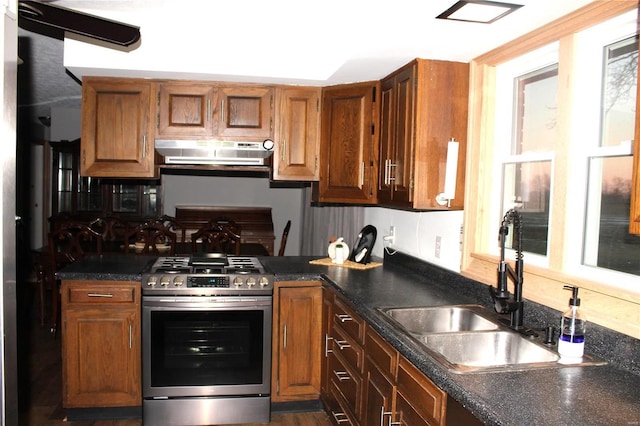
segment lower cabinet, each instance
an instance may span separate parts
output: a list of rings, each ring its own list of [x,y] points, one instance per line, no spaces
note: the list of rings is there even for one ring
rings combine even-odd
[[[323,305],[325,345],[323,367],[322,400],[334,425],[401,425],[410,426],[433,425],[479,425],[483,424],[436,385],[370,327],[332,290],[325,288]]]
[[[274,298],[272,374],[272,389],[271,398],[273,402],[280,402],[318,399],[320,392],[320,387],[322,332],[322,289],[320,281],[294,281],[292,282],[277,282],[274,291]]]
[[[100,281],[62,281],[61,315],[62,317],[63,407],[68,408],[113,407],[141,406],[141,343],[140,320],[140,282]]]

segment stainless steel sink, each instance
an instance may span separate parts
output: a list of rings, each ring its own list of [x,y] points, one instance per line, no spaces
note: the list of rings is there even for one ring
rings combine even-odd
[[[480,315],[482,307],[478,305],[458,305],[454,306],[432,307],[411,307],[389,308],[379,308],[380,311],[402,328],[411,333],[420,335],[428,333],[447,333],[464,331],[495,330],[499,328],[498,325]]]
[[[444,334],[428,334],[420,336],[419,340],[428,348],[435,353],[437,358],[449,368],[458,372],[487,371],[493,369],[526,369],[543,367],[556,364],[560,357],[556,352],[546,348],[513,331],[490,331],[486,332],[464,332]]]
[[[395,327],[398,331],[418,343],[427,354],[454,373],[492,372],[564,367],[555,348],[544,345],[541,337],[525,336],[501,323],[498,316],[479,305],[453,305],[449,306],[387,307],[377,308],[387,322]],[[566,366],[602,365],[607,363],[586,354],[579,364],[567,364]]]

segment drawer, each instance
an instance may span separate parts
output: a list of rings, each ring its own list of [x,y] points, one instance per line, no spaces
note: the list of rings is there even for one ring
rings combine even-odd
[[[334,353],[339,353],[345,361],[351,367],[362,374],[363,368],[363,348],[355,342],[353,338],[348,335],[340,326],[334,325],[331,332],[332,344],[331,348]]]
[[[365,350],[367,356],[380,370],[391,378],[395,378],[398,359],[398,352],[389,345],[386,341],[370,328],[368,328],[366,333]]]
[[[347,307],[345,303],[336,296],[333,308],[333,319],[334,323],[339,325],[343,330],[359,344],[363,346],[364,340],[365,323],[351,308]]]
[[[136,297],[136,284],[117,286],[107,284],[105,285],[71,285],[67,287],[67,291],[68,303],[102,303],[133,303],[137,302]]]
[[[356,426],[359,424],[355,419],[354,414],[346,407],[347,405],[342,396],[336,384],[332,382],[330,386],[329,393],[328,407],[329,413],[328,413],[332,424],[341,426],[346,425]]]
[[[401,356],[398,367],[397,384],[399,397],[405,400],[404,403],[410,405],[417,414],[424,419],[428,420],[429,424],[440,424],[444,418],[446,406],[446,393],[440,389],[407,360]]]
[[[361,376],[342,361],[340,357],[333,353],[329,354],[329,371],[330,383],[337,388],[348,409],[357,416],[361,411],[363,385]]]

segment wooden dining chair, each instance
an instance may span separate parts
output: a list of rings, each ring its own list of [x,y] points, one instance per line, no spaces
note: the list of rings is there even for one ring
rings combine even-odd
[[[290,230],[291,224],[291,220],[288,220],[283,231],[282,235],[279,249],[278,256],[283,256],[284,254],[288,236],[288,234]]]
[[[55,276],[56,272],[62,268],[83,258],[89,254],[102,254],[103,239],[101,234],[92,229],[88,225],[78,224],[68,224],[53,231],[48,234],[49,266],[47,271],[42,273],[43,284],[51,289],[51,314],[50,321],[52,334],[57,334],[57,326],[59,290],[59,281]]]
[[[152,254],[158,255],[162,254],[171,256],[175,255],[177,236],[162,220],[151,220],[135,227],[127,236],[125,242],[125,253]]]
[[[91,221],[89,225],[92,229],[102,235],[103,241],[103,251],[108,252],[119,252],[124,251],[125,240],[128,233],[128,224],[123,220],[115,216],[101,216]]]
[[[237,223],[230,219],[222,217],[212,220],[208,222],[194,233],[191,234],[192,253],[203,252],[213,252],[240,255],[241,245],[241,230]]]

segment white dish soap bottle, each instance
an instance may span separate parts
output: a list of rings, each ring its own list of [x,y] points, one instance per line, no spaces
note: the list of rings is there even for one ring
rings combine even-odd
[[[585,331],[586,320],[579,309],[580,303],[578,296],[578,292],[579,288],[575,286],[564,286],[564,289],[572,290],[573,294],[569,302],[569,309],[562,315],[560,334],[558,344],[558,352],[561,358],[559,362],[565,364],[572,364],[581,362],[584,353]]]

